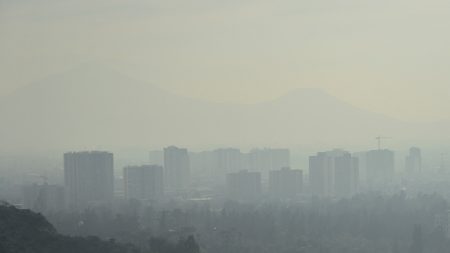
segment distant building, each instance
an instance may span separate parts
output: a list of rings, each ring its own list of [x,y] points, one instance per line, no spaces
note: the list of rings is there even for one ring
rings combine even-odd
[[[349,153],[346,153],[341,156],[335,157],[334,164],[334,180],[335,196],[344,197],[348,197],[356,193],[358,189],[359,177],[359,167],[358,158],[354,157]]]
[[[164,190],[164,186],[163,173],[164,175],[163,167],[158,165],[145,165],[141,166],[131,166],[125,167],[123,171],[124,175],[124,186],[125,196],[127,199],[148,200],[152,200],[159,199],[163,196]]]
[[[289,149],[275,149],[271,148],[257,149],[252,149],[250,152],[246,153],[241,152],[240,149],[234,148],[220,148],[215,150],[199,152],[193,153],[194,152],[189,153],[192,176],[198,181],[206,182],[210,187],[225,186],[227,174],[237,172],[242,170],[257,171],[261,172],[266,182],[269,171],[274,170],[278,170],[284,167],[290,167],[290,153]]]
[[[165,183],[165,187],[170,191],[176,191],[185,190],[189,186],[190,180],[190,162],[188,153],[187,149],[179,148],[171,146],[164,149],[164,166],[165,174],[164,172]]]
[[[261,172],[251,172],[243,170],[235,173],[231,173],[227,175],[227,183],[228,197],[235,200],[246,201],[252,201],[258,199],[261,195],[262,191],[261,190]]]
[[[93,151],[91,152],[73,152],[64,154],[64,175],[67,201],[70,208],[74,209],[78,209],[93,205],[109,203],[113,199],[114,193],[114,163],[113,154],[108,152]]]
[[[213,151],[213,175],[216,183],[224,184],[226,180],[226,175],[230,173],[237,172],[243,169],[243,155],[239,149],[231,148],[225,148],[221,149],[217,149]]]
[[[262,149],[255,149],[251,150],[248,154],[246,154],[243,162],[244,166],[242,167],[252,171],[259,171],[265,174],[272,170],[278,170],[285,167],[290,167],[290,153],[289,149],[283,149],[266,148]]]
[[[363,185],[365,187],[367,184],[368,177],[367,174],[367,152],[363,151],[359,152],[352,153],[352,157],[354,157],[358,159],[358,168],[359,182],[359,186]]]
[[[332,177],[333,179],[332,170],[331,159],[327,156],[325,152],[320,152],[315,156],[309,156],[309,187],[312,194],[322,196],[328,196],[332,195]]]
[[[189,152],[190,172],[191,183],[200,183],[205,186],[211,186],[217,175],[213,160],[213,151],[203,151],[199,152]]]
[[[300,193],[302,189],[303,181],[303,174],[301,170],[293,170],[288,167],[286,167],[279,170],[270,171],[269,178],[269,192],[271,196],[276,198],[283,199],[291,199],[297,197]]]
[[[57,185],[50,185],[46,183],[41,185],[36,184],[25,186],[23,188],[23,203],[24,208],[32,210],[38,212],[45,213],[51,211],[60,211],[64,209],[64,187]]]
[[[393,181],[394,175],[394,168],[395,164],[394,157],[394,152],[389,150],[385,149],[383,150],[376,150],[368,151],[366,157],[367,180],[370,187],[375,188],[382,188],[388,185]]]
[[[334,196],[334,157],[344,154],[345,151],[339,150],[334,150],[327,152],[318,152],[317,155],[309,157],[309,185],[311,193],[315,195],[322,196]]]
[[[347,151],[336,149],[336,150],[325,152],[320,152],[315,156],[311,156],[309,159],[309,184],[311,192],[314,195],[330,197],[337,196],[349,196],[353,194],[357,191],[357,187],[359,180],[359,176],[358,159],[354,157]]]
[[[420,172],[422,168],[422,162],[421,151],[419,148],[415,147],[411,147],[409,150],[409,154],[406,156],[405,161],[405,171],[408,173],[412,174]]]

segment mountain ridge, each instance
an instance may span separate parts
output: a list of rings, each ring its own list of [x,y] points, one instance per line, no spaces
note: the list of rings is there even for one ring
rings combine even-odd
[[[0,117],[5,121],[0,126],[0,137],[4,140],[3,147],[15,146],[18,148],[26,146],[36,148],[43,144],[50,146],[73,149],[82,146],[92,146],[97,144],[114,145],[167,145],[177,143],[185,145],[193,144],[222,143],[226,145],[290,145],[315,142],[346,143],[381,134],[406,134],[404,123],[380,114],[365,111],[318,89],[298,89],[272,100],[250,104],[224,103],[180,96],[151,84],[130,78],[114,71],[81,68],[74,71],[47,78],[17,92],[7,100],[1,102]]]

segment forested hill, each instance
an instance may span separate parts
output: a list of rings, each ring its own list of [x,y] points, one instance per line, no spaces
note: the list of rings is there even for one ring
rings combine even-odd
[[[199,253],[199,248],[192,236],[175,244],[170,243],[162,239],[149,239],[149,243],[148,248],[141,249],[129,244],[121,244],[117,243],[113,240],[105,241],[95,237],[72,237],[60,235],[50,223],[41,215],[28,210],[21,210],[7,204],[3,203],[0,206],[0,253],[57,253],[94,253]]]

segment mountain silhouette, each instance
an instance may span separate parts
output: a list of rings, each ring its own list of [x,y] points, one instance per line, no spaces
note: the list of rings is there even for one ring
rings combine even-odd
[[[0,126],[0,133],[3,148],[13,147],[28,148],[48,147],[65,149],[80,148],[90,148],[96,145],[111,146],[138,146],[153,147],[172,144],[189,145],[296,145],[313,143],[336,142],[344,144],[351,140],[372,140],[378,133],[394,133],[400,131],[405,126],[401,122],[378,114],[365,111],[342,101],[318,89],[301,89],[293,91],[277,99],[261,103],[247,104],[219,103],[184,97],[168,92],[153,85],[133,79],[106,68],[92,66],[79,68],[61,74],[49,77],[19,90],[0,103],[0,116],[3,122]]]

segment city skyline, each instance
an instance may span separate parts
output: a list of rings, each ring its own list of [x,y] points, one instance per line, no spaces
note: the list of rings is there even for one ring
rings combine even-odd
[[[230,0],[0,0],[0,253],[397,253],[450,253],[450,33],[450,2],[443,0]]]

